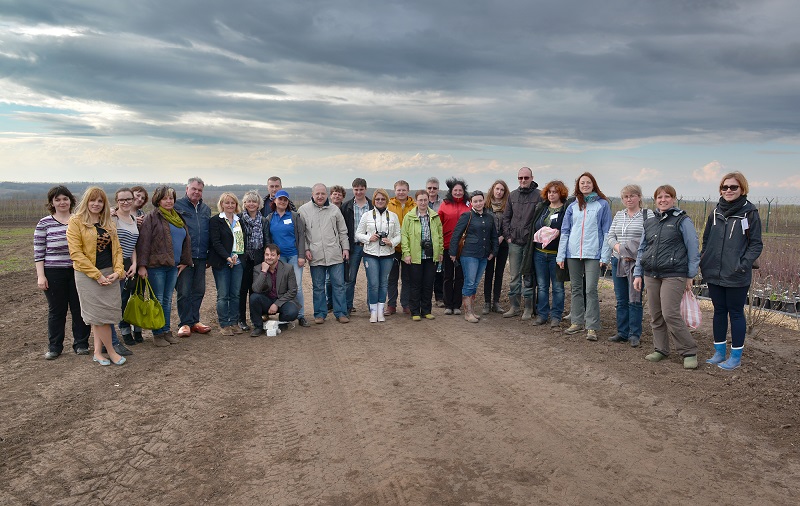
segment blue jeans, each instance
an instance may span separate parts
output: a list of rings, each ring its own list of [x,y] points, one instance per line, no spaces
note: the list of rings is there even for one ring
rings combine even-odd
[[[556,253],[545,253],[534,249],[534,262],[537,280],[538,292],[537,312],[540,318],[547,320],[548,318],[553,320],[560,321],[562,317],[564,308],[565,296],[564,283],[559,281],[556,276]],[[549,302],[549,293],[552,284],[552,307]]]
[[[280,260],[293,267],[297,285],[297,295],[295,300],[299,306],[298,318],[304,318],[304,299],[302,285],[302,280],[303,268],[298,266],[297,260],[299,256],[295,255],[289,256],[281,255]]]
[[[347,308],[349,309],[354,307],[354,294],[357,275],[362,261],[363,253],[363,246],[359,244],[351,245],[349,261],[349,272],[350,280],[347,284],[346,291]]]
[[[487,263],[487,258],[479,258],[462,256],[460,259],[460,263],[464,274],[464,284],[462,290],[462,297],[470,297],[476,294],[477,288],[483,276]]]
[[[200,308],[205,292],[206,258],[193,258],[194,267],[187,267],[183,270],[178,278],[177,289],[177,306],[180,323],[180,326],[186,325],[190,326],[200,322]]]
[[[730,318],[732,348],[740,348],[744,345],[746,329],[746,322],[744,312],[744,306],[746,302],[749,286],[741,287],[725,287],[709,283],[708,286],[714,309],[713,322],[713,334],[715,343],[723,343],[727,342],[728,320]]]
[[[617,334],[624,338],[640,338],[642,331],[643,307],[641,302],[630,302],[629,279],[626,277],[618,277],[617,272],[619,261],[616,257],[612,257],[611,261],[612,265],[612,275],[616,300],[616,308]]]
[[[325,282],[326,272],[330,275],[332,287],[333,308],[335,317],[338,318],[347,314],[346,301],[346,291],[344,283],[344,262],[328,266],[310,266],[312,280],[313,292],[313,300],[314,318],[324,318],[327,314],[327,306],[325,290]]]
[[[178,268],[174,266],[159,267],[147,268],[148,277],[151,285],[164,312],[165,322],[165,326],[160,329],[153,330],[153,335],[158,335],[170,331],[172,299],[172,294],[175,289],[178,277]]]
[[[227,327],[235,325],[238,321],[239,305],[239,296],[241,285],[243,269],[243,264],[240,262],[232,267],[212,268],[216,286],[217,294],[216,308],[217,307],[218,320],[220,327]]]
[[[386,303],[388,288],[388,278],[394,262],[394,255],[380,257],[368,256],[364,256],[364,263],[366,271],[367,283],[367,300],[368,304]]]

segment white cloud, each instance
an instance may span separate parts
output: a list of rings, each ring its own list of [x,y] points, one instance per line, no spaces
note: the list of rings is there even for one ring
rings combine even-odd
[[[721,175],[724,167],[720,162],[715,160],[707,164],[699,169],[695,169],[692,174],[693,177],[696,181],[705,183],[717,181]]]

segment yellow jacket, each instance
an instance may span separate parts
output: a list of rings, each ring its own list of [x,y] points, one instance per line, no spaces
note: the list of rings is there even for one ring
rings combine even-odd
[[[407,214],[412,210],[416,208],[416,203],[414,199],[409,196],[405,202],[405,208],[394,196],[388,201],[387,209],[395,213],[397,215],[401,228],[405,215]],[[401,252],[402,245],[398,244],[394,251]]]
[[[95,226],[87,226],[81,222],[77,216],[72,216],[69,221],[66,234],[70,255],[75,270],[83,273],[95,280],[99,279],[102,274],[95,266],[97,249],[97,232]],[[112,225],[107,229],[112,239],[112,254],[114,270],[122,280],[125,275],[122,250],[116,230]]]

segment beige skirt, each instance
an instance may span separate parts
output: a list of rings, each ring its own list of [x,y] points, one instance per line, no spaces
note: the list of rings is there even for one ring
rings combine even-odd
[[[81,308],[81,315],[85,323],[91,325],[118,324],[122,319],[120,287],[118,281],[107,286],[102,286],[95,280],[76,270],[74,275]],[[105,277],[113,273],[113,267],[100,270]]]

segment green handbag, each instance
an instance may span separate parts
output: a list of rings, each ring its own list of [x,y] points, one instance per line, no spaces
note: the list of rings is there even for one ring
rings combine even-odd
[[[147,278],[138,277],[134,291],[131,295],[126,305],[123,315],[123,319],[132,325],[151,330],[163,328],[165,324],[165,316],[162,308]]]

